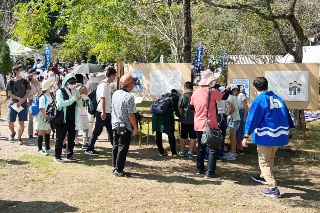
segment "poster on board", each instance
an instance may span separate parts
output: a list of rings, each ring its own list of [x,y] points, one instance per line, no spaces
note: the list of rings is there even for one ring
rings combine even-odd
[[[249,96],[250,98],[250,79],[248,78],[234,78],[233,80],[233,84],[241,85],[240,88],[240,93],[243,93],[247,98],[247,103],[251,103],[248,101],[250,101]]]
[[[266,79],[267,78],[268,82],[268,86],[269,90],[274,92],[274,93],[280,97],[285,101],[308,101],[308,89],[309,81],[308,83],[309,77],[309,71],[266,71],[265,74]]]
[[[130,73],[134,80],[134,88],[132,92],[143,92],[143,71],[131,71],[131,73]]]
[[[151,71],[150,74],[150,95],[153,96],[160,96],[166,93],[170,93],[172,88],[173,89],[181,89],[182,87],[182,71],[180,70],[176,70],[172,71]]]

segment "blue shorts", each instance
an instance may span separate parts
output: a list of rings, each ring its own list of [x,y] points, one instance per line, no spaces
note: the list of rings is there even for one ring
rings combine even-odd
[[[240,126],[240,120],[234,121],[231,119],[229,119],[228,125],[229,129],[236,130],[238,130]]]
[[[16,120],[17,114],[19,118],[19,122],[25,121],[29,120],[27,119],[28,115],[28,106],[26,105],[21,107],[25,108],[19,113],[13,109],[12,108],[10,104],[8,107],[8,115],[7,122],[15,122]]]

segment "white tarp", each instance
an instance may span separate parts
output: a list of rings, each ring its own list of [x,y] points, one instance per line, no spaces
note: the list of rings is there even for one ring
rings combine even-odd
[[[150,74],[150,95],[153,96],[160,96],[166,93],[170,93],[172,89],[181,89],[182,87],[182,72],[181,70],[177,70],[175,71],[151,71]]]
[[[269,90],[274,92],[274,93],[280,97],[285,101],[308,101],[308,87],[309,71],[266,71],[265,74],[266,79],[267,78],[268,82],[268,86]]]
[[[39,52],[33,49],[26,47],[15,41],[9,39],[6,43],[9,46],[10,50],[10,55],[13,56],[30,57],[34,57],[34,54],[37,54],[44,55],[44,53]]]

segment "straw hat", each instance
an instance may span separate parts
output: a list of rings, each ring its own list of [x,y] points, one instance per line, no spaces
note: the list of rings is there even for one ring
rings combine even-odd
[[[210,70],[208,69],[202,72],[201,73],[201,80],[198,84],[202,86],[204,86],[208,85],[213,81],[219,78],[220,74],[221,73],[214,73]]]
[[[51,81],[47,80],[43,80],[42,83],[42,90],[45,91],[49,89],[52,85],[53,83]]]

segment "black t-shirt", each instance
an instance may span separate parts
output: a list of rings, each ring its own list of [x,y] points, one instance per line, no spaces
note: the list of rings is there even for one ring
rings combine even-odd
[[[12,91],[13,94],[18,97],[23,98],[25,95],[27,90],[30,90],[30,83],[25,79],[18,80],[14,79],[11,79],[7,84],[7,91]],[[10,98],[10,100],[9,104],[11,105],[15,103],[18,103],[19,101],[18,99],[14,99]],[[21,105],[23,106],[27,105],[27,102],[25,102]]]

